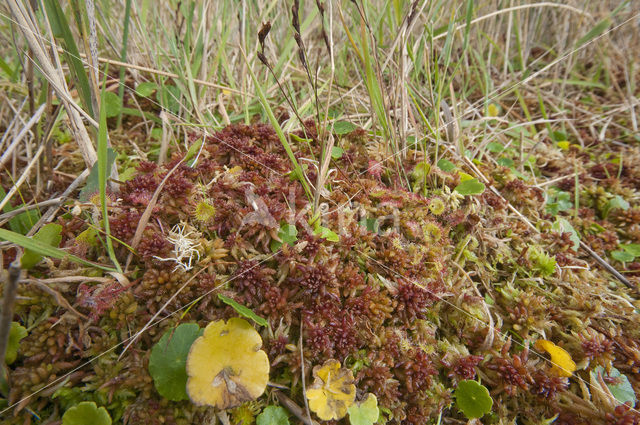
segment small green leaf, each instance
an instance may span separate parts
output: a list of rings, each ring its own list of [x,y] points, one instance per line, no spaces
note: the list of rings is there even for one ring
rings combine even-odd
[[[119,173],[119,179],[121,182],[125,182],[130,180],[134,178],[135,177],[137,173],[137,169],[134,167],[129,167]]]
[[[41,244],[56,248],[59,246],[62,238],[61,234],[62,226],[54,223],[47,223],[31,238],[39,244]],[[42,260],[43,256],[39,252],[28,249],[26,249],[21,259],[21,265],[23,269],[31,269]]]
[[[327,240],[333,242],[339,242],[339,235],[327,228],[322,226],[317,226],[315,230],[314,229],[314,234],[319,237]]]
[[[359,225],[365,227],[369,232],[378,233],[379,229],[379,223],[377,219],[375,218],[364,218],[360,220]]]
[[[430,164],[423,161],[416,164],[416,165],[412,171],[411,176],[415,181],[419,182],[423,181],[425,177],[429,174],[431,170],[431,166]]]
[[[504,151],[504,147],[502,144],[495,142],[491,142],[487,144],[487,148],[490,152],[495,153],[500,153]]]
[[[297,239],[297,228],[293,225],[285,223],[286,224],[281,225],[278,235],[282,242],[272,239],[270,244],[270,248],[272,252],[276,252],[281,247],[283,243],[287,243],[288,245],[292,246],[296,243]]]
[[[456,405],[468,419],[479,418],[491,411],[493,401],[489,393],[488,389],[476,381],[472,380],[464,380],[459,382],[454,394],[456,399]]]
[[[9,226],[12,231],[25,235],[33,226],[39,219],[40,217],[39,211],[37,210],[29,210],[22,213],[14,217],[9,220]],[[19,207],[12,207],[10,203],[6,203],[6,204],[2,210],[6,213],[10,212]],[[6,193],[0,185],[0,201],[6,196]]]
[[[159,127],[155,127],[157,128],[153,128],[150,133],[151,138],[155,139],[156,140],[161,140],[163,135],[163,129]]]
[[[564,218],[557,218],[555,222],[554,222],[552,226],[552,230],[561,233],[571,233],[570,239],[573,243],[573,250],[577,252],[579,248],[580,244],[580,238],[577,232],[569,222],[569,221]]]
[[[80,192],[79,197],[80,201],[84,202],[88,202],[91,196],[100,192],[99,179],[98,163],[96,162],[92,167],[86,181],[85,185]],[[117,156],[116,152],[112,148],[108,148],[107,153],[107,159],[106,170],[111,170]]]
[[[466,180],[461,183],[457,186],[456,186],[455,190],[462,195],[474,195],[483,193],[485,189],[485,185],[477,180],[476,177],[472,179]]]
[[[353,404],[348,408],[349,420],[351,425],[372,425],[378,421],[380,413],[377,403],[377,399],[375,395],[369,392],[366,399],[359,403]]]
[[[342,135],[347,134],[353,131],[358,128],[356,125],[350,122],[346,121],[336,121],[333,126],[333,130],[334,134],[338,135]]]
[[[456,166],[450,161],[446,159],[442,158],[437,162],[437,166],[443,171],[447,172],[451,172],[456,169]]]
[[[236,310],[236,312],[243,316],[252,320],[259,325],[267,327],[269,326],[267,320],[259,316],[250,309],[238,303],[234,300],[221,294],[218,294],[219,299]]]
[[[625,251],[612,251],[610,254],[612,258],[616,260],[624,263],[633,261],[635,257],[635,256]]]
[[[555,216],[561,211],[565,211],[573,207],[573,202],[570,193],[562,191],[551,190],[551,191],[547,193],[547,200],[546,209],[547,213],[551,214]]]
[[[629,202],[617,194],[615,197],[608,201],[602,212],[603,214],[603,218],[607,218],[611,210],[616,209],[628,210],[630,206]]]
[[[640,244],[628,244],[626,245],[620,245],[620,249],[621,248],[627,253],[634,256],[635,257],[640,257]]]
[[[502,157],[497,160],[497,164],[504,167],[511,168],[515,166],[514,161],[510,158],[504,157]]]
[[[104,104],[106,116],[108,118],[116,117],[121,113],[122,105],[120,99],[118,95],[112,92],[104,92]]]
[[[5,356],[5,361],[7,365],[11,364],[16,360],[20,341],[27,336],[28,333],[26,328],[22,326],[17,322],[12,322],[11,325],[9,334],[8,343]]]
[[[180,100],[181,96],[180,89],[173,85],[165,85],[162,89],[158,91],[157,95],[163,108],[165,108],[171,112],[171,113],[176,114],[180,112]]]
[[[62,418],[62,425],[112,425],[112,420],[107,410],[103,407],[98,408],[95,402],[90,402],[84,401],[68,409],[64,414]]]
[[[495,305],[495,303],[494,299],[489,296],[487,292],[484,296],[484,300],[487,304],[491,305]]]
[[[256,418],[256,425],[289,425],[288,415],[285,409],[279,406],[270,405],[265,408]]]
[[[156,84],[152,82],[145,82],[138,84],[138,85],[135,90],[135,92],[138,96],[143,97],[148,97],[158,88],[157,84]]]
[[[195,340],[201,333],[200,327],[194,323],[185,323],[178,326],[165,332],[158,342],[153,346],[149,360],[149,372],[153,379],[155,388],[161,396],[173,401],[186,400],[188,397],[186,390],[187,375],[186,370],[186,360],[191,346]]]
[[[203,138],[199,139],[190,146],[184,158],[184,161],[189,165],[187,166],[194,167],[194,162],[190,160],[195,157],[198,152],[199,152],[202,145],[204,139]]]
[[[591,373],[594,378],[599,374],[603,377],[607,377],[612,379],[614,383],[609,383],[611,380],[606,380],[605,383],[612,394],[621,405],[629,401],[632,408],[635,405],[637,401],[634,390],[627,376],[623,374],[621,374],[619,370],[612,366],[609,374],[606,373],[605,369],[601,366],[597,366]]]
[[[338,159],[342,157],[344,152],[344,151],[341,147],[335,146],[333,146],[331,151],[331,155],[333,159]]]

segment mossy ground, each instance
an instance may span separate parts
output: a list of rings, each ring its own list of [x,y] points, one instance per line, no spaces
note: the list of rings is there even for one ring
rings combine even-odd
[[[12,365],[10,403],[21,401],[10,423],[34,422],[32,411],[45,418],[81,400],[92,400],[108,407],[112,416],[130,423],[198,423],[213,413],[188,402],[168,402],[156,393],[147,366],[150,350],[165,330],[185,321],[201,324],[238,315],[216,295],[228,296],[269,320],[270,329],[260,329],[271,364],[271,382],[287,388],[290,396],[302,406],[301,351],[308,383],[312,368],[333,357],[354,371],[358,394],[374,393],[389,422],[423,424],[442,418],[464,418],[452,404],[452,393],[459,379],[478,379],[490,389],[495,405],[483,423],[503,423],[514,418],[529,423],[559,415],[556,423],[634,423],[639,419],[634,411],[625,411],[583,391],[591,384],[590,372],[595,366],[616,367],[639,389],[640,333],[637,295],[603,270],[582,250],[575,251],[568,234],[553,229],[556,216],[568,219],[585,242],[604,258],[620,244],[640,242],[640,205],[634,193],[640,182],[637,146],[600,146],[559,148],[549,141],[541,143],[531,164],[545,178],[565,175],[580,166],[579,214],[549,213],[543,190],[518,177],[515,170],[476,162],[476,166],[501,196],[487,189],[481,195],[461,196],[454,189],[469,166],[452,158],[457,169],[446,172],[433,164],[428,175],[416,172],[424,159],[422,152],[410,150],[401,165],[416,191],[409,190],[387,166],[372,174],[368,132],[359,130],[337,137],[345,153],[332,164],[338,170],[323,201],[322,225],[341,236],[337,243],[307,232],[309,203],[300,185],[290,174],[291,167],[275,133],[267,124],[233,125],[207,138],[195,164],[186,164],[177,154],[164,166],[142,161],[134,176],[109,196],[109,221],[118,257],[124,265],[136,230],[161,181],[165,180],[123,282],[65,261],[46,261],[31,272],[34,279],[59,278],[49,286],[75,308],[71,310],[28,282],[21,284],[15,317],[31,329],[21,345],[17,362]],[[63,227],[62,247],[81,257],[106,263],[106,252],[100,241],[87,240],[86,235],[102,218],[94,204],[86,203],[56,218]],[[545,338],[566,349],[579,366],[572,378],[557,377],[545,355],[533,349],[533,341]],[[189,271],[172,260],[177,224],[196,250]],[[297,242],[274,251],[269,246],[284,222],[298,227]],[[175,294],[159,318],[119,359],[123,345]],[[637,261],[623,265],[613,262],[637,288],[640,274]],[[629,201],[628,209],[614,208],[603,217],[605,205],[616,195]],[[574,178],[558,180],[557,187],[574,195]],[[536,224],[533,229],[507,208],[509,204]],[[232,411],[232,419],[260,409],[247,407]],[[317,147],[305,145],[296,150],[300,159]],[[271,398],[269,389],[257,404],[266,406]]]

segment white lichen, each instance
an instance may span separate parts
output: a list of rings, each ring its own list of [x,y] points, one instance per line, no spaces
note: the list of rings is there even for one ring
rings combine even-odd
[[[161,261],[171,261],[176,263],[174,270],[175,271],[180,269],[185,272],[191,270],[196,263],[200,260],[200,252],[203,248],[199,240],[201,235],[187,224],[182,223],[174,225],[166,239],[173,244],[173,257],[165,258],[155,256],[153,257]]]

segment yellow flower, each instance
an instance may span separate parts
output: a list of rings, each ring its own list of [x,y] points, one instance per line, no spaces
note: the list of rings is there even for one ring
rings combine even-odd
[[[231,318],[227,323],[222,320],[209,323],[202,336],[196,339],[192,345],[186,362],[187,380],[187,393],[194,404],[215,406],[219,409],[227,409],[258,398],[265,390],[269,375],[269,361],[265,352],[260,350],[262,343],[260,335],[247,321],[239,318]]]
[[[553,342],[541,339],[535,342],[534,347],[539,350],[547,352],[551,357],[551,362],[554,364],[551,370],[559,376],[564,377],[571,377],[576,368],[576,364],[572,359],[569,353],[562,348],[557,346]]]
[[[306,392],[306,396],[309,402],[309,407],[321,420],[335,420],[343,418],[347,414],[348,408],[355,402],[355,391],[354,378],[351,370],[347,369],[343,369],[338,361],[333,359],[328,359],[321,367],[317,366],[313,368],[314,383]]]

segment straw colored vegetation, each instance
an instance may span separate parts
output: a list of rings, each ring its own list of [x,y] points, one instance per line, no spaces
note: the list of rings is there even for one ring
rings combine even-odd
[[[232,0],[8,0],[0,5],[0,239],[3,299],[0,321],[0,423],[7,424],[346,424],[640,424],[640,182],[640,5],[637,1],[401,0]]]

